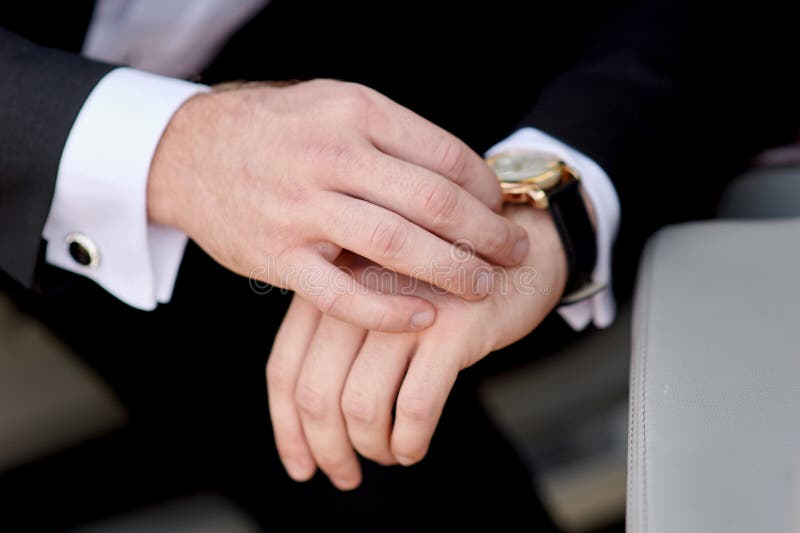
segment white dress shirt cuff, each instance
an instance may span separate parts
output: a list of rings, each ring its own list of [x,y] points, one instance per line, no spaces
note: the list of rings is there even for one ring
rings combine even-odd
[[[90,278],[123,302],[144,310],[153,310],[158,303],[170,300],[187,240],[183,233],[172,228],[148,223],[146,200],[147,182],[151,161],[164,130],[176,110],[191,96],[209,90],[205,86],[126,68],[118,68],[107,74],[94,89],[84,104],[68,136],[59,166],[54,197],[42,236],[48,241],[46,257],[48,263]],[[80,234],[92,244],[97,253],[96,261],[90,266],[82,266],[70,254],[67,239],[70,234]]]
[[[582,185],[592,204],[597,224],[597,261],[593,274],[593,281],[607,286],[607,288],[588,299],[569,305],[560,306],[557,311],[564,320],[575,330],[582,330],[592,321],[596,327],[603,328],[609,326],[614,320],[616,313],[616,307],[611,288],[611,253],[619,225],[620,203],[613,184],[603,169],[587,156],[547,134],[534,128],[527,127],[519,130],[490,149],[487,155],[492,155],[505,150],[514,149],[532,149],[555,154],[579,173]]]

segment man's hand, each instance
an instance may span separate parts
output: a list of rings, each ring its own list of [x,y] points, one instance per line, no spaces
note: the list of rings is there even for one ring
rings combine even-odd
[[[343,248],[402,274],[433,282],[468,300],[481,300],[492,288],[488,263],[476,257],[458,265],[473,283],[469,287],[445,273],[455,271],[454,240],[467,239],[481,256],[504,266],[518,264],[529,251],[526,231],[492,211],[499,209],[501,201],[498,182],[479,156],[450,134],[372,90],[355,84],[321,80],[285,87],[248,87],[195,96],[182,106],[169,123],[154,157],[148,183],[148,212],[150,220],[182,229],[219,263],[237,273],[298,292],[328,315],[372,330],[409,331],[427,327],[434,321],[434,306],[419,297],[353,290],[354,281],[331,263]]]
[[[339,489],[354,489],[362,479],[356,453],[382,464],[413,464],[424,457],[443,407],[459,371],[471,365],[489,353],[509,345],[531,332],[556,305],[566,284],[566,258],[550,214],[526,206],[508,207],[504,213],[527,229],[534,244],[522,266],[496,272],[494,290],[484,301],[470,302],[432,289],[430,285],[418,284],[413,292],[434,304],[438,312],[436,323],[422,332],[397,334],[369,332],[322,313],[296,295],[276,338],[267,367],[270,410],[278,450],[289,475],[298,481],[310,478],[318,465]],[[357,257],[345,265],[367,283],[378,284],[387,277],[370,274]],[[407,278],[399,287],[409,287]]]

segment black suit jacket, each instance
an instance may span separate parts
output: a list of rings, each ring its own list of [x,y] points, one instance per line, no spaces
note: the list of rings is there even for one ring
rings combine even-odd
[[[623,218],[614,275],[619,287],[632,278],[636,254],[643,239],[660,224],[709,214],[715,193],[758,150],[790,139],[800,125],[797,84],[792,73],[796,61],[788,3],[763,1],[757,7],[716,9],[693,2],[657,0],[593,2],[517,1],[494,0],[469,7],[462,3],[409,0],[395,3],[292,0],[275,0],[232,38],[200,79],[208,83],[237,79],[304,79],[330,77],[361,82],[377,89],[455,133],[480,152],[521,125],[532,125],[552,134],[592,157],[609,173],[621,197]],[[41,261],[41,234],[51,201],[61,152],[74,119],[93,86],[113,67],[78,57],[94,2],[82,0],[67,2],[5,2],[0,13],[0,269],[23,284],[31,285]]]

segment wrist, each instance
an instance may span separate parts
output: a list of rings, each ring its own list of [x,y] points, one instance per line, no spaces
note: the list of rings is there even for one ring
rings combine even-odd
[[[517,205],[507,204],[504,209],[505,216],[522,226],[528,233],[531,244],[527,259],[523,261],[522,265],[535,268],[541,278],[539,280],[551,289],[548,295],[553,301],[555,305],[563,295],[568,277],[568,262],[563,243],[549,211],[535,209],[526,205]]]
[[[173,227],[189,233],[184,214],[188,206],[188,183],[197,152],[196,139],[199,125],[206,124],[209,116],[208,106],[211,95],[201,92],[191,97],[182,104],[172,116],[160,139],[151,163],[147,181],[147,215],[150,222]]]

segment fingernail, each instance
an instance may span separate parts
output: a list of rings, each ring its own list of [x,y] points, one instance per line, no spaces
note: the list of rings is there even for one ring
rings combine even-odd
[[[482,296],[489,294],[491,292],[493,284],[493,279],[491,273],[486,271],[479,272],[476,280],[475,289],[477,295]]]
[[[288,474],[293,480],[301,482],[306,481],[312,477],[314,470],[309,468],[306,464],[292,460],[286,460],[285,465]]]
[[[429,326],[433,323],[434,319],[434,315],[433,311],[425,310],[414,314],[411,318],[410,323],[412,328],[417,329],[421,329],[425,328]]]
[[[353,490],[359,486],[361,482],[357,479],[341,478],[332,478],[331,481],[338,489],[346,491]]]
[[[530,245],[528,237],[520,239],[514,246],[512,250],[511,258],[514,263],[517,264],[521,263],[527,256],[529,251]]]
[[[399,464],[400,464],[404,466],[409,466],[415,463],[415,461],[409,457],[397,455],[396,458]]]

